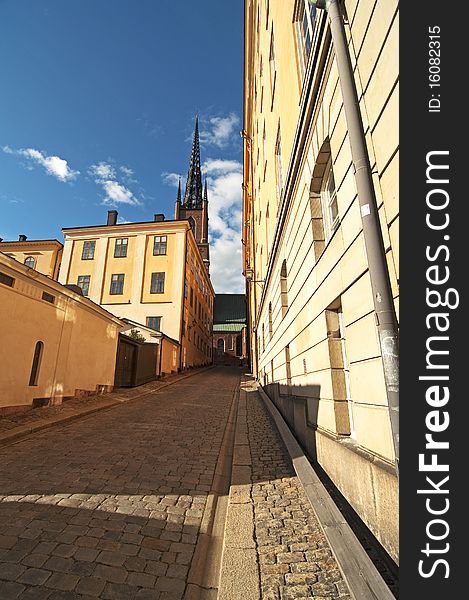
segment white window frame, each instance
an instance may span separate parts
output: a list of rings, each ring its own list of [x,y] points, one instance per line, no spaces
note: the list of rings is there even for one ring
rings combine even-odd
[[[312,50],[316,43],[317,29],[315,26],[317,21],[316,7],[312,4],[308,11],[308,0],[299,0],[294,15],[294,21],[301,75],[304,77]],[[306,46],[305,27],[305,23],[307,34],[310,40],[309,52]]]
[[[340,219],[338,209],[337,196],[337,192],[331,158],[324,172],[322,185],[321,188],[321,199],[324,222],[324,232],[326,244],[330,240],[340,223]],[[334,217],[334,212],[336,213]]]

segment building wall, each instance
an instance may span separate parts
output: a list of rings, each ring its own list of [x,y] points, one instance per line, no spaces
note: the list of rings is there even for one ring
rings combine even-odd
[[[0,334],[0,413],[20,409],[30,408],[35,399],[45,399],[50,403],[60,403],[64,397],[72,397],[79,394],[113,389],[118,332],[123,323],[90,301],[37,273],[31,273],[29,269],[0,253],[0,272],[14,278],[13,287],[0,283],[0,316],[3,325]],[[37,385],[29,385],[35,348],[38,341],[44,343],[38,374]],[[53,303],[43,299],[43,292],[53,297]]]
[[[185,256],[184,276],[187,283],[187,298],[184,293],[183,318],[184,324],[182,328],[184,332],[181,337],[182,350],[181,361],[182,368],[212,364],[212,335],[214,292],[197,245],[191,231],[187,238],[187,246]],[[199,282],[202,277],[202,288]]]
[[[181,358],[177,368],[185,368],[206,364],[211,361],[210,350],[211,345],[210,334],[213,311],[213,289],[204,268],[201,255],[187,221],[180,220],[91,227],[64,230],[65,242],[60,281],[64,283],[76,284],[80,275],[90,275],[89,298],[115,315],[146,325],[148,317],[161,317],[161,331],[169,337],[182,342]],[[184,298],[184,282],[186,275],[194,291],[195,296],[203,308],[203,314],[195,311]],[[158,272],[165,274],[164,293],[151,293],[151,275]],[[112,274],[124,274],[123,294],[110,294]],[[155,236],[167,236],[166,254],[153,256],[153,245]],[[128,238],[127,257],[114,257],[115,239]],[[83,242],[96,240],[94,259],[82,260]],[[204,284],[204,293],[195,282],[195,264],[203,274]],[[191,329],[190,336],[182,336],[182,314],[186,314],[186,322]],[[194,261],[194,274],[185,260],[187,243]]]
[[[336,444],[338,453],[344,456],[343,440],[361,449],[371,463],[376,459],[392,466],[394,457],[382,363],[375,324],[369,273],[338,74],[324,11],[318,11],[309,68],[302,74],[295,23],[296,2],[292,0],[246,1],[245,186],[244,207],[245,269],[253,274],[248,288],[253,365],[262,384],[277,382],[288,387],[292,396],[305,397],[310,406],[309,417],[315,427],[308,434],[337,440],[333,444],[317,443],[317,459],[394,558],[397,554],[397,479],[391,477],[393,490],[387,494],[393,520],[391,527],[373,505],[362,506],[357,485],[361,476],[343,478],[341,471],[348,468],[344,461],[336,462],[331,449]],[[344,2],[348,17],[347,30],[374,181],[392,288],[397,308],[398,300],[398,210],[397,187],[398,133],[398,2],[389,0],[361,1]],[[321,191],[326,164],[330,159],[334,175],[340,226],[325,240]],[[275,58],[275,88],[273,96],[270,76],[272,35]],[[366,472],[366,486],[378,494],[379,479]],[[282,170],[283,191],[277,194],[279,162]],[[350,465],[359,464],[350,456]]]
[[[62,244],[55,240],[49,240],[27,241],[23,242],[0,242],[0,251],[23,264],[27,258],[33,258],[35,262],[33,269],[57,281],[60,266],[63,248]]]

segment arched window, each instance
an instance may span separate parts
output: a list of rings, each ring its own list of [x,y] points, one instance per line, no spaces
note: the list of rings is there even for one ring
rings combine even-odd
[[[219,352],[224,353],[225,349],[225,343],[223,338],[219,338],[217,342],[217,348]]]
[[[37,386],[39,371],[41,363],[44,345],[42,341],[38,341],[36,344],[33,359],[30,377],[29,386]]]
[[[312,222],[313,240],[313,251],[317,260],[340,223],[338,211],[337,197],[331,157],[329,138],[326,138],[321,147],[316,159],[316,164],[313,171],[312,179],[310,189],[310,205]]]
[[[195,238],[196,236],[196,223],[193,217],[191,215],[188,219],[189,223],[194,235]]]
[[[287,272],[287,265],[285,259],[282,264],[280,275],[280,285],[281,299],[282,317],[284,317],[288,309],[288,295]]]
[[[35,257],[30,256],[25,259],[24,264],[28,267],[34,269],[35,267],[36,262],[34,258]]]

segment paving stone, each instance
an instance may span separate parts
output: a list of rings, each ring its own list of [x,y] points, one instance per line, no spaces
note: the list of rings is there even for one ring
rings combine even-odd
[[[127,582],[130,585],[147,588],[153,588],[155,584],[156,578],[155,576],[148,573],[138,572],[133,572],[128,575]]]
[[[82,577],[79,581],[76,587],[76,592],[87,595],[95,597],[100,597],[101,593],[106,585],[106,580],[101,578],[95,577]]]
[[[138,592],[138,588],[129,586],[125,584],[110,583],[106,583],[103,591],[100,597],[104,600],[133,600]]]
[[[78,576],[74,574],[64,573],[53,573],[47,581],[45,585],[52,588],[65,591],[70,591],[74,589],[77,584],[79,580]]]
[[[21,593],[25,588],[25,586],[19,583],[12,581],[0,581],[0,598],[3,600],[16,600]]]
[[[127,572],[124,568],[120,568],[101,564],[95,566],[94,576],[103,578],[107,581],[114,583],[122,583],[126,580],[127,576]]]

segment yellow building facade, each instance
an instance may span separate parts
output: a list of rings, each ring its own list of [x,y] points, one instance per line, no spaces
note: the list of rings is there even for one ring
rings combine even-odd
[[[304,0],[245,0],[244,192],[243,223],[244,266],[247,283],[252,368],[260,381],[275,398],[306,450],[316,459],[392,557],[398,559],[398,488],[394,465],[395,458],[382,359],[377,331],[369,268],[347,124],[337,64],[327,13]],[[345,0],[343,18],[369,157],[393,299],[397,310],[399,245],[398,234],[398,80],[398,3],[394,0]]]
[[[101,307],[39,272],[0,252],[0,315],[2,326],[0,337],[0,415],[20,411],[34,407],[61,403],[65,399],[88,394],[111,391],[113,387],[118,335],[124,323]]]
[[[155,215],[156,220],[148,222],[117,224],[117,211],[109,211],[107,225],[63,229],[64,239],[64,249],[59,281],[64,284],[80,286],[83,294],[113,314],[163,333],[180,344],[181,349],[179,363],[174,369],[205,365],[211,363],[211,329],[214,292],[190,225],[187,220],[165,221],[162,215]]]
[[[32,269],[36,270],[52,279],[57,280],[60,267],[63,246],[58,240],[28,240],[25,235],[20,235],[18,241],[0,241],[0,251]]]

